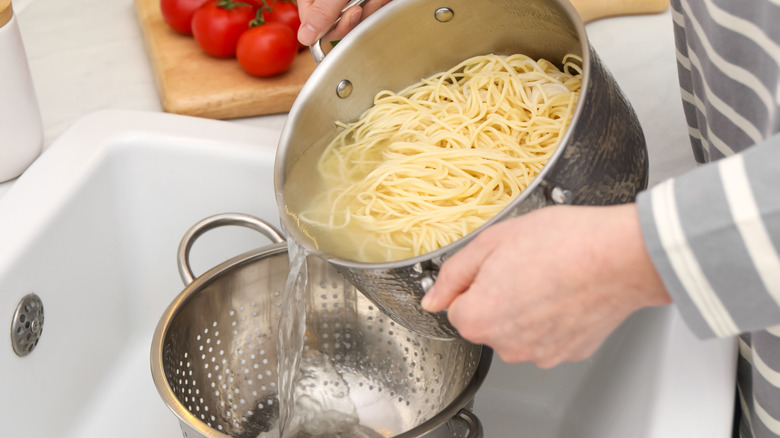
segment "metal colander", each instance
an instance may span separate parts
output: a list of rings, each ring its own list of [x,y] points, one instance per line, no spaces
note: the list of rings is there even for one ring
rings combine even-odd
[[[444,341],[427,338],[405,329],[382,313],[327,263],[311,257],[308,264],[309,284],[305,300],[307,317],[304,350],[296,388],[297,399],[319,408],[300,411],[292,423],[300,425],[296,437],[481,436],[481,425],[468,409],[489,368],[493,351],[460,339]],[[198,236],[209,229],[229,223],[256,228],[279,243],[281,236],[262,221],[243,215],[227,214],[208,218],[195,225],[183,238],[178,263],[187,287],[172,303],[158,322],[151,350],[152,376],[160,394],[179,419],[185,437],[278,437],[279,401],[277,387],[277,327],[281,312],[283,289],[290,269],[286,244],[278,243],[234,257],[193,280],[187,260],[190,246]],[[337,422],[345,418],[351,422],[348,427],[323,433],[308,426],[336,413]]]

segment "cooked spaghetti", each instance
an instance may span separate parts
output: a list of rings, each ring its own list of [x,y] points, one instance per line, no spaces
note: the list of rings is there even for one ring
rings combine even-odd
[[[300,221],[335,238],[332,233],[343,233],[344,238],[362,236],[352,258],[368,262],[396,260],[430,252],[455,241],[479,227],[502,210],[530,184],[554,152],[573,114],[581,83],[580,57],[566,56],[561,70],[545,59],[535,60],[523,55],[485,55],[471,58],[447,71],[426,79],[398,93],[383,91],[375,95],[374,104],[354,123],[338,123],[342,130],[326,148],[317,165],[324,183],[321,194],[308,209],[297,215]]]

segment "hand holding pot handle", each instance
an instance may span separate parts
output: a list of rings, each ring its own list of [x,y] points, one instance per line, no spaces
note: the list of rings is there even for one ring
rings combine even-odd
[[[344,6],[344,0],[299,0],[298,4],[301,23],[298,34],[298,38],[301,43],[311,47],[317,62],[321,61],[324,56],[321,47],[322,40],[326,37],[330,40],[337,40],[343,37],[350,31],[364,18],[368,16],[391,0],[351,0]]]
[[[447,307],[449,321],[462,337],[474,343],[488,345],[506,362],[533,362],[545,369],[563,362],[580,361],[592,355],[602,342],[634,311],[644,307],[669,304],[671,300],[645,248],[635,204],[614,206],[556,206],[544,208],[496,224],[484,231],[442,264],[433,288],[423,298],[422,307],[435,313]]]

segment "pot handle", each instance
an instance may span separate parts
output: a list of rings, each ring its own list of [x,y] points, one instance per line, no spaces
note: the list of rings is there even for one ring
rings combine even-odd
[[[468,431],[466,438],[482,438],[484,434],[482,424],[476,415],[468,409],[463,408],[451,419],[462,423]]]
[[[189,264],[189,253],[196,239],[206,232],[215,228],[223,226],[234,225],[241,226],[255,230],[266,236],[274,243],[280,243],[285,241],[283,234],[274,227],[264,221],[253,216],[237,213],[224,213],[208,217],[198,222],[187,231],[181,240],[177,254],[177,262],[179,273],[186,287],[196,279]]]
[[[310,45],[310,50],[313,56],[316,63],[319,64],[322,62],[326,55],[322,47],[322,39],[326,35],[330,33],[336,27],[340,20],[344,12],[353,6],[362,6],[370,0],[350,0],[342,10],[339,16],[329,30],[319,39],[311,46]]]

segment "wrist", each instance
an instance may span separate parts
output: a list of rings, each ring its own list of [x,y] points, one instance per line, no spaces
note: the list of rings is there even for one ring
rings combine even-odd
[[[635,203],[608,207],[614,214],[608,216],[613,221],[606,226],[607,238],[611,248],[606,255],[609,274],[625,280],[620,282],[626,290],[621,293],[631,293],[635,299],[635,306],[640,307],[666,305],[672,302],[671,298],[664,285],[661,277],[655,267],[645,244],[640,223],[638,210]]]

